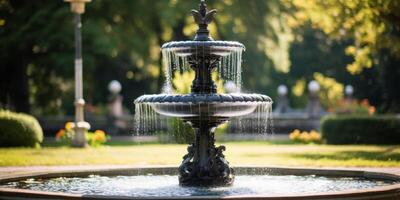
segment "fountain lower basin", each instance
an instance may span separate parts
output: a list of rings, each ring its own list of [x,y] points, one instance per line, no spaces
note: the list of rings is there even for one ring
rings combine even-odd
[[[228,105],[224,103],[203,104],[173,103],[154,103],[150,105],[156,112],[165,116],[171,117],[190,118],[202,116],[210,117],[214,117],[227,118],[241,116],[253,113],[256,108],[258,104],[256,103],[252,104],[246,103],[236,103]]]
[[[28,199],[37,198],[42,199],[46,198],[55,199],[148,199],[241,199],[345,199],[353,200],[370,199],[377,199],[394,200],[400,198],[400,176],[393,174],[363,171],[341,170],[286,168],[246,167],[234,167],[237,179],[232,187],[180,187],[177,182],[177,167],[165,167],[163,168],[132,168],[116,169],[69,171],[38,172],[21,176],[16,176],[0,179],[0,199]],[[47,187],[32,187],[38,186],[40,181],[47,181]],[[14,187],[18,181],[21,187]],[[62,186],[57,189],[57,185]],[[27,187],[30,183],[31,187]]]
[[[272,104],[271,98],[265,95],[255,94],[199,94],[177,95],[170,95],[161,94],[157,95],[144,95],[138,98],[135,102],[137,104],[149,104],[156,112],[165,116],[172,117],[190,118],[197,117],[211,117],[228,118],[246,115],[254,112],[257,107],[263,104]]]

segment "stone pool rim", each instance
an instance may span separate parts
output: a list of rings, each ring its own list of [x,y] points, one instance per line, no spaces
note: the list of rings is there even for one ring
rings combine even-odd
[[[368,189],[343,191],[339,192],[329,192],[294,195],[251,195],[229,196],[199,196],[177,197],[139,197],[117,196],[95,195],[86,195],[55,192],[37,191],[22,189],[0,188],[0,199],[94,199],[183,199],[245,199],[286,200],[301,200],[310,199],[315,200],[324,199],[335,200],[344,199],[349,200],[372,199],[378,199],[391,200],[400,199],[400,179],[400,175],[392,173],[363,170],[332,169],[310,168],[276,167],[244,166],[234,167],[236,174],[250,174],[255,171],[259,174],[266,173],[273,175],[312,175],[334,177],[358,177],[370,179],[379,179],[395,181],[399,182],[395,184],[386,186],[381,186]],[[0,184],[32,178],[41,178],[46,179],[60,177],[84,177],[90,175],[115,176],[116,175],[145,175],[149,174],[160,175],[164,174],[173,175],[177,174],[177,167],[122,167],[120,168],[98,169],[66,170],[56,170],[48,171],[44,170],[40,171],[30,172],[22,174],[12,174],[0,178]]]

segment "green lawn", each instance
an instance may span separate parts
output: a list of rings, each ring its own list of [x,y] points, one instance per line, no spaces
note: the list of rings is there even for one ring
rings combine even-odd
[[[226,156],[232,165],[271,165],[294,166],[306,166],[359,167],[400,167],[400,146],[353,145],[300,145],[284,143],[276,144],[265,142],[229,142],[224,144],[227,146]],[[186,152],[186,145],[166,144],[143,144],[121,143],[114,143],[107,146],[96,148],[77,149],[65,147],[52,147],[48,143],[47,146],[40,149],[18,148],[0,148],[0,166],[17,166],[40,165],[74,165],[97,164],[120,164],[143,165],[179,165],[181,158]]]

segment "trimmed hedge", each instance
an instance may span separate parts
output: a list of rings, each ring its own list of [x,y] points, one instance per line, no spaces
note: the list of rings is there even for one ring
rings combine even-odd
[[[323,139],[329,144],[400,144],[400,119],[394,117],[382,116],[330,116],[323,119],[321,123],[321,127],[322,135]]]
[[[19,146],[30,147],[40,147],[40,143],[42,142],[43,138],[43,132],[41,127],[37,120],[32,116],[26,114],[10,112],[11,111],[0,111],[0,147],[15,147]]]

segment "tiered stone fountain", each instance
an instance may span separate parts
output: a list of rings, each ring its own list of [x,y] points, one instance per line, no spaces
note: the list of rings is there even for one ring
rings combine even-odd
[[[179,180],[181,185],[190,186],[212,186],[231,185],[234,180],[234,174],[223,154],[225,146],[215,147],[214,129],[219,125],[227,121],[231,118],[246,115],[254,112],[257,107],[266,108],[261,110],[267,111],[273,101],[268,96],[257,94],[218,94],[216,85],[212,79],[211,72],[218,68],[227,70],[228,67],[222,66],[228,62],[221,62],[222,59],[239,52],[239,56],[244,49],[244,45],[238,42],[224,41],[214,41],[210,36],[207,26],[211,23],[216,12],[216,10],[207,11],[206,3],[202,0],[199,6],[199,10],[192,10],[193,17],[199,28],[195,36],[193,41],[171,42],[167,43],[162,46],[162,50],[164,54],[164,58],[168,59],[167,53],[171,56],[172,61],[166,62],[169,65],[179,65],[178,60],[184,60],[183,64],[188,64],[195,72],[195,77],[192,83],[191,89],[191,93],[186,95],[165,94],[153,95],[144,95],[135,100],[135,104],[144,104],[151,107],[157,113],[165,116],[174,117],[178,117],[190,124],[195,130],[195,143],[189,146],[187,155],[183,156],[183,161],[179,168]],[[240,66],[241,58],[235,55],[235,60],[229,63],[235,62],[234,68]],[[169,72],[175,69],[170,66],[166,66],[167,70],[173,68]],[[167,86],[170,77],[171,73],[167,77]],[[235,73],[240,73],[240,70],[234,69]]]
[[[199,27],[194,41],[166,43],[162,48],[167,69],[167,88],[169,88],[173,70],[182,69],[183,65],[189,65],[196,73],[191,89],[193,93],[185,95],[164,94],[140,96],[135,102],[138,130],[152,130],[157,123],[154,113],[169,117],[178,117],[190,124],[196,131],[196,141],[188,147],[188,152],[178,170],[174,167],[111,168],[107,167],[100,170],[88,169],[75,170],[71,168],[55,170],[46,169],[25,173],[0,174],[0,199],[131,199],[275,199],[290,200],[296,199],[333,200],[354,200],[369,199],[396,200],[400,199],[400,174],[367,171],[260,167],[235,167],[237,180],[231,187],[223,187],[234,183],[234,172],[223,155],[224,146],[215,147],[214,131],[216,127],[232,118],[254,113],[264,113],[269,110],[272,102],[269,97],[257,94],[217,94],[215,85],[211,77],[211,71],[216,70],[224,77],[232,77],[236,85],[240,85],[240,71],[241,53],[244,49],[243,45],[237,42],[212,41],[206,26],[211,22],[216,11],[212,10],[208,12],[204,1],[201,1],[199,10],[192,11],[195,20]],[[180,186],[176,183],[176,175],[178,175]],[[206,187],[180,187],[182,186],[208,186]],[[259,124],[265,124],[266,120],[260,120]]]

